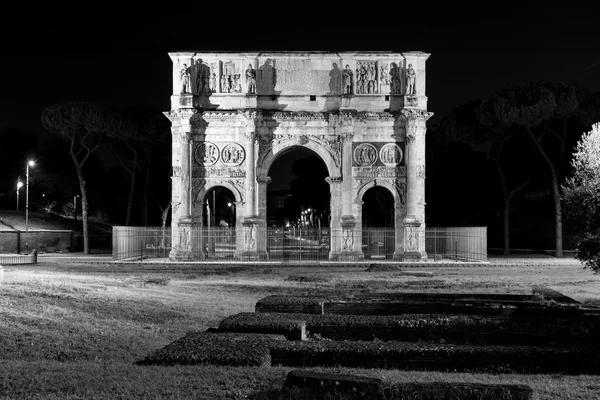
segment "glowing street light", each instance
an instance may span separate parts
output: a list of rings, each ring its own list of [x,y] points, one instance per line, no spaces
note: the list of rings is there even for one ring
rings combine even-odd
[[[29,166],[33,167],[36,163],[32,160],[31,160],[27,162],[26,169],[26,224],[25,229],[27,233],[28,230],[28,196],[29,176]]]
[[[17,199],[16,210],[18,213],[19,207],[19,195],[20,189],[23,185],[23,183],[19,180],[17,181],[16,190],[16,197]]]

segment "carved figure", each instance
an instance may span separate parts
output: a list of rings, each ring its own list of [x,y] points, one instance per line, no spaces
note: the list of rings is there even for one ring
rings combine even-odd
[[[406,72],[406,94],[408,95],[412,95],[416,94],[416,74],[412,66],[412,64],[409,64],[407,69]]]
[[[204,90],[203,86],[204,78],[203,74],[201,74],[200,70],[198,70],[196,76],[195,84],[196,88],[196,93],[199,94],[203,92]]]
[[[239,74],[235,74],[237,75],[233,75],[232,90],[232,92],[239,93],[243,92],[242,91],[242,88],[240,76]]]
[[[373,94],[377,93],[376,78],[376,74],[375,67],[374,63],[370,63],[367,67],[366,74],[367,86],[367,90],[369,94]]]
[[[247,93],[250,94],[256,94],[256,72],[253,68],[251,64],[249,64],[247,69],[246,70],[245,74],[247,86]]]
[[[401,79],[400,68],[396,63],[392,63],[391,66],[390,70],[391,80],[391,93],[394,94],[400,94],[401,92]]]
[[[210,80],[210,91],[212,92],[216,92],[217,90],[217,78],[216,73],[213,73]]]
[[[389,85],[390,83],[389,68],[388,64],[382,64],[380,68],[380,81],[382,85]]]
[[[181,86],[182,88],[181,93],[189,93],[190,91],[190,73],[189,69],[185,63],[184,62],[183,67],[180,71],[180,76]]]
[[[353,83],[352,81],[353,73],[349,66],[350,65],[346,65],[342,75],[343,79],[343,94],[352,94],[353,92]]]
[[[357,94],[363,94],[367,93],[367,78],[366,76],[367,72],[364,64],[361,64],[357,70],[357,91],[356,89]]]

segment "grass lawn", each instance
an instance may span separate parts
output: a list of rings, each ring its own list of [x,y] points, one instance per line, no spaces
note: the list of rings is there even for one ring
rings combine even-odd
[[[585,269],[574,259],[499,259],[480,267],[435,267],[414,269],[434,272],[432,277],[401,274],[397,271],[367,272],[364,267],[288,267],[276,266],[254,267],[189,264],[168,265],[155,263],[133,264],[46,262],[31,266],[4,266],[4,280],[0,285],[0,398],[39,399],[274,399],[291,368],[275,367],[269,368],[198,366],[134,366],[134,362],[192,331],[217,326],[220,321],[231,314],[254,311],[255,303],[263,297],[274,294],[315,293],[324,291],[338,293],[370,293],[380,291],[449,291],[460,292],[529,293],[533,285],[544,285],[591,306],[600,306],[600,276]],[[526,384],[533,388],[538,399],[600,399],[600,380],[597,376],[486,374],[475,374],[338,368],[333,371],[378,377],[389,383],[411,381],[440,381]]]

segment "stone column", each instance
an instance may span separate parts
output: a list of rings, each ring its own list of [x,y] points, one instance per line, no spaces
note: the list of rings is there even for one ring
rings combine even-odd
[[[405,120],[405,155],[406,177],[406,214],[403,221],[404,243],[404,259],[411,260],[418,260],[427,258],[425,247],[425,142],[426,122],[434,113],[416,109],[403,109],[402,114]]]
[[[256,178],[258,185],[258,194],[257,198],[258,212],[258,226],[257,249],[259,256],[263,259],[268,259],[267,246],[267,236],[266,232],[267,228],[267,186],[271,181],[271,177],[262,175]]]
[[[249,118],[245,134],[247,140],[246,169],[246,193],[245,216],[242,222],[244,233],[243,251],[241,255],[243,259],[250,259],[254,260],[259,259],[257,236],[259,221],[256,203],[256,134],[254,131],[254,118]]]
[[[328,177],[324,179],[329,183],[330,187],[330,245],[329,260],[337,260],[342,248],[341,242],[342,244],[341,213],[341,185],[342,179],[340,175],[336,177]]]
[[[339,256],[339,260],[349,261],[361,257],[362,251],[359,247],[356,251],[355,241],[360,244],[361,240],[355,240],[355,228],[357,224],[356,217],[353,211],[353,205],[354,199],[352,175],[353,139],[352,125],[343,127],[348,130],[341,134],[342,138],[342,156],[341,160],[342,166],[342,175],[344,178],[341,183],[341,192],[340,194],[342,202],[342,208],[340,226],[341,224],[341,251]]]
[[[193,140],[191,124],[191,118],[197,112],[191,108],[183,107],[165,114],[172,121],[173,141],[173,153],[172,157],[173,167],[173,189],[172,198],[173,202],[172,217],[172,248],[169,258],[177,260],[188,260],[193,258],[194,242],[192,235],[193,231],[192,208],[192,174]],[[189,96],[182,93],[182,97]]]

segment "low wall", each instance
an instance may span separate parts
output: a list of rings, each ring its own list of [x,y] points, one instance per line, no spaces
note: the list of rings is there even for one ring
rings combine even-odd
[[[71,250],[73,245],[73,231],[69,230],[28,230],[27,232],[21,231],[0,231],[0,253],[29,253],[35,249],[39,252],[67,252]]]

